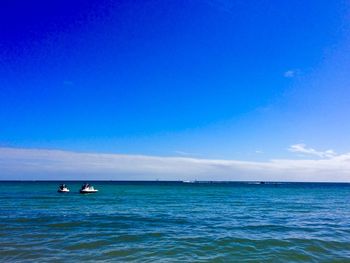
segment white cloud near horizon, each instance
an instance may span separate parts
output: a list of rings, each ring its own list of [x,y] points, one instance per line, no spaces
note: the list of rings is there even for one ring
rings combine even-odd
[[[303,154],[316,156],[322,158],[331,158],[337,156],[337,153],[333,150],[330,149],[325,151],[318,151],[312,148],[307,148],[305,144],[293,144],[295,145],[291,145],[288,149],[290,152],[299,153]]]
[[[0,180],[7,180],[158,180],[178,180],[243,181],[296,181],[303,182],[307,181],[328,182],[350,182],[350,153],[319,160],[304,160],[278,159],[262,162],[258,162],[231,160],[217,160],[180,157],[163,157],[139,155],[108,154],[98,153],[82,153],[58,150],[34,149],[0,148]]]

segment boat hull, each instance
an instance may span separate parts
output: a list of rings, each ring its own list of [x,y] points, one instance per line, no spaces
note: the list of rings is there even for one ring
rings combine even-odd
[[[83,194],[87,194],[94,193],[98,192],[98,190],[80,190],[80,193]]]
[[[59,190],[56,192],[63,193],[69,193],[69,190]]]

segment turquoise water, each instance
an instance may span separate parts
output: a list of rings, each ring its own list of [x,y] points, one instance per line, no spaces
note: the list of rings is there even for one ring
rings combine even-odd
[[[219,184],[197,183],[193,184],[156,182],[148,183],[94,182],[93,185],[101,191],[97,194],[83,195],[77,193],[82,182],[66,182],[72,191],[69,195],[56,193],[58,182],[1,182],[0,187],[0,261],[4,262],[87,261],[96,262],[125,261],[148,262],[230,262],[234,261],[279,262],[303,261],[308,262],[350,262],[350,184],[245,184],[241,183]]]

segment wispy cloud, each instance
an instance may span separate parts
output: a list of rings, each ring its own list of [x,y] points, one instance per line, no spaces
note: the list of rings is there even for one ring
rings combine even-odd
[[[337,155],[336,152],[330,149],[325,151],[318,151],[312,148],[308,148],[305,144],[293,144],[295,145],[291,145],[288,150],[292,152],[299,153],[303,154],[316,156],[322,158],[331,158],[336,156]]]
[[[97,153],[81,153],[57,150],[0,148],[0,179],[7,180],[35,180],[90,180],[94,179],[103,180],[154,180],[158,178],[162,180],[237,180],[292,181],[350,181],[350,153],[336,156],[327,159],[309,160],[293,160],[279,159],[262,162],[256,162],[232,160],[218,160],[178,157],[162,157],[138,155],[107,154]]]
[[[175,151],[174,152],[174,153],[180,156],[188,156],[186,157],[193,156],[197,156],[198,158],[199,154],[188,152],[177,150]]]
[[[63,85],[70,86],[74,85],[74,83],[72,81],[68,80],[64,80],[63,83]]]
[[[296,73],[296,70],[288,70],[284,72],[284,77],[288,78],[292,78],[295,77]]]

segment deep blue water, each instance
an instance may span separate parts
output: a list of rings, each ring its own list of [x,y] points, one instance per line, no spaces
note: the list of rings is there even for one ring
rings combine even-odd
[[[294,261],[317,262],[350,262],[350,184],[292,184],[196,183],[191,184],[171,182],[92,182],[100,193],[88,195],[79,195],[78,190],[82,182],[66,182],[71,190],[68,194],[56,193],[58,182],[0,182],[0,262],[90,261],[183,262],[239,262],[244,261],[255,262],[290,262]]]

